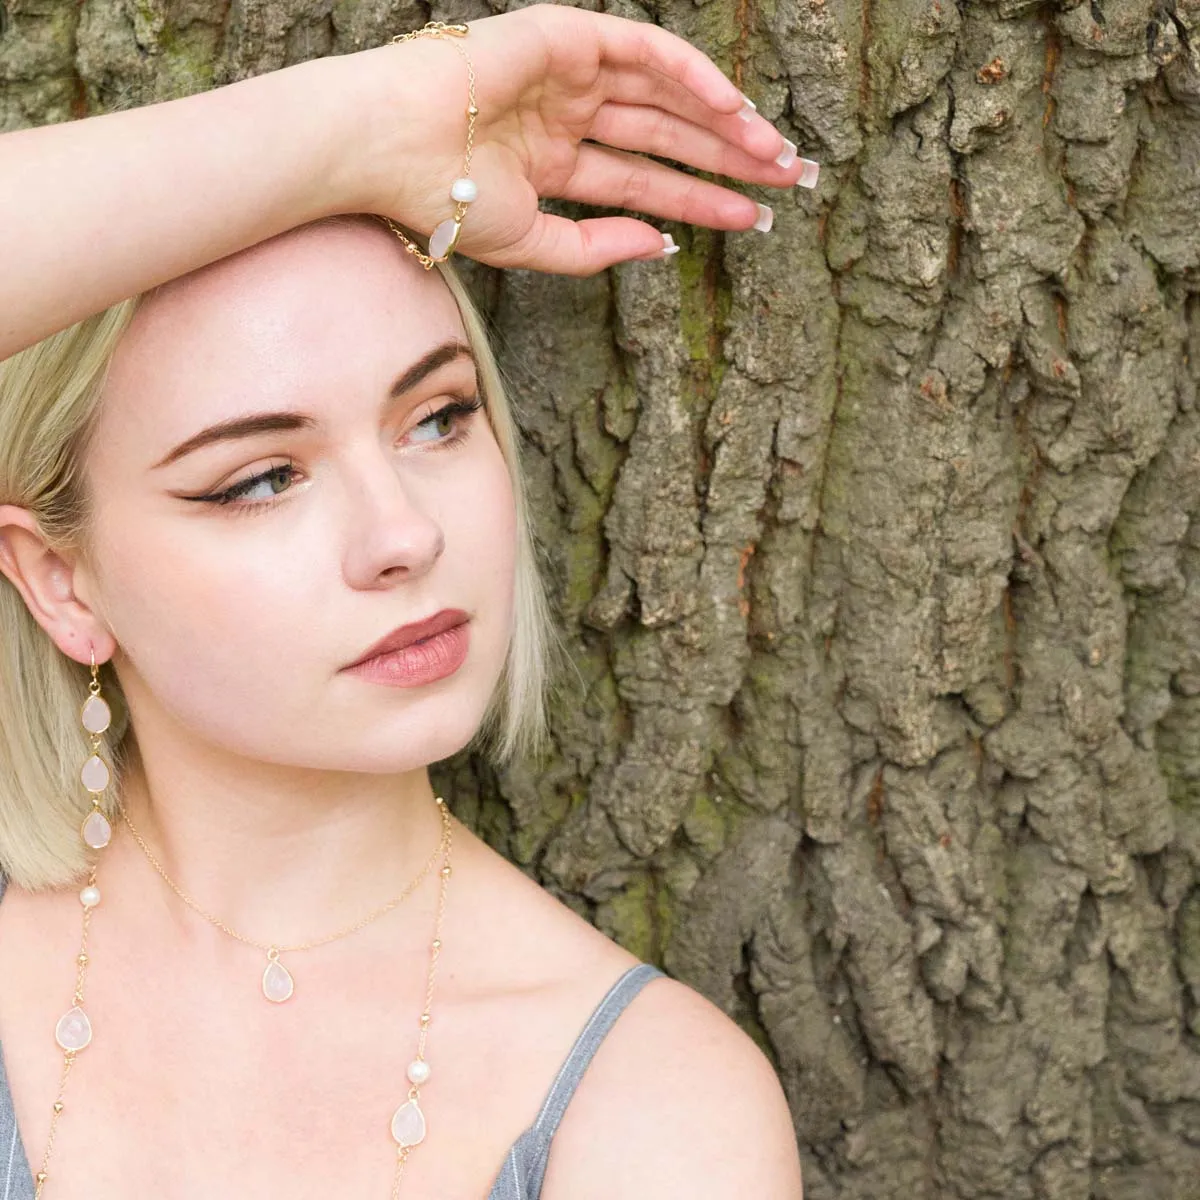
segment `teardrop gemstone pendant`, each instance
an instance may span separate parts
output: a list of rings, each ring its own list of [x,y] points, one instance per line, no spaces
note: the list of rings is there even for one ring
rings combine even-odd
[[[84,843],[92,849],[101,849],[108,845],[111,839],[112,831],[111,825],[99,807],[94,807],[81,825],[81,833]]]
[[[275,1003],[283,1003],[291,997],[294,991],[294,981],[289,971],[278,960],[278,950],[272,948],[268,953],[268,964],[264,971],[262,982],[262,988],[265,998]]]
[[[69,1052],[76,1052],[86,1047],[92,1041],[92,1029],[89,1018],[80,1006],[76,1005],[61,1017],[56,1026],[55,1039],[62,1049]]]
[[[391,1122],[391,1135],[400,1148],[418,1145],[426,1136],[426,1120],[415,1097],[402,1104],[396,1111]]]

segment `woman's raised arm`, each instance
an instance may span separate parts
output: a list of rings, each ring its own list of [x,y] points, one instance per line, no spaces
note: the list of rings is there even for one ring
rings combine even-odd
[[[436,39],[424,39],[314,60],[173,101],[0,135],[0,359],[124,298],[307,221],[337,212],[377,211],[424,235],[453,210],[448,185],[460,174],[465,146],[466,66],[453,47]],[[496,266],[588,276],[618,261],[661,254],[663,239],[653,225],[630,216],[571,220],[540,212],[538,199],[557,197],[729,230],[747,230],[760,219],[760,207],[744,195],[644,156],[649,153],[719,174],[776,187],[815,183],[815,165],[799,157],[701,51],[654,25],[550,3],[471,22],[464,44],[475,66],[478,109],[472,173],[480,191],[466,218],[457,252]]]

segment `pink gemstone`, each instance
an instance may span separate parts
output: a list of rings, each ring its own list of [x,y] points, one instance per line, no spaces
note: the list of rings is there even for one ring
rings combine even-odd
[[[111,824],[100,810],[93,810],[84,821],[82,827],[82,837],[86,845],[93,849],[101,849],[109,844],[112,834]]]
[[[438,260],[444,256],[454,236],[457,224],[452,217],[438,224],[432,233],[429,244],[429,256]]]
[[[75,1006],[60,1018],[56,1026],[55,1039],[62,1049],[70,1051],[78,1051],[87,1046],[92,1039],[92,1030],[89,1019],[79,1006]]]
[[[277,961],[270,961],[265,969],[262,984],[263,992],[267,999],[280,1004],[290,998],[294,990],[294,981],[287,969]]]
[[[101,698],[97,696],[92,696],[84,703],[81,714],[81,720],[84,727],[90,733],[101,733],[108,729],[111,722],[111,711],[107,703]]]
[[[424,1115],[416,1100],[409,1100],[397,1109],[392,1119],[391,1130],[393,1138],[400,1147],[418,1145],[426,1135],[426,1123]]]
[[[81,771],[81,781],[87,790],[94,793],[103,792],[108,785],[110,776],[108,768],[103,759],[94,754],[87,759]]]

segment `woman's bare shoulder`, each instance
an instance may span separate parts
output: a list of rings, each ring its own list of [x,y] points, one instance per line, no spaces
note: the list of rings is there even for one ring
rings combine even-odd
[[[653,979],[632,999],[602,1041],[568,1105],[554,1138],[542,1192],[543,1200],[608,1200],[652,1194],[664,1200],[729,1196],[735,1189],[768,1200],[801,1200],[801,1184],[796,1135],[782,1085],[767,1055],[741,1027],[703,994],[683,981],[666,976]],[[504,898],[498,911],[508,931],[499,941],[516,937],[557,984],[576,1021],[638,959],[490,849],[498,861],[490,865]],[[511,923],[520,913],[521,933]]]

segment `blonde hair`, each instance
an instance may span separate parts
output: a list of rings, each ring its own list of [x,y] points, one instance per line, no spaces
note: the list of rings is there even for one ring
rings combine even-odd
[[[63,886],[77,880],[89,867],[79,828],[92,803],[78,776],[91,747],[79,718],[91,670],[62,653],[35,619],[12,583],[5,576],[0,583],[0,873],[28,889]],[[51,549],[82,551],[86,546],[91,508],[80,470],[98,414],[109,362],[146,293],[120,302],[0,361],[0,501],[30,510]],[[519,427],[484,325],[457,271],[448,262],[436,265],[458,307],[476,361],[484,407],[510,475],[516,510],[514,616],[504,668],[469,748],[480,751],[499,769],[517,755],[540,755],[547,741],[546,694],[556,657],[561,651],[541,577],[527,491],[519,459]],[[115,714],[102,753],[113,767],[113,779],[100,804],[112,819],[129,755],[128,716],[114,671],[101,666],[101,687]],[[310,223],[316,225],[369,221],[384,229],[370,214],[339,214]]]

